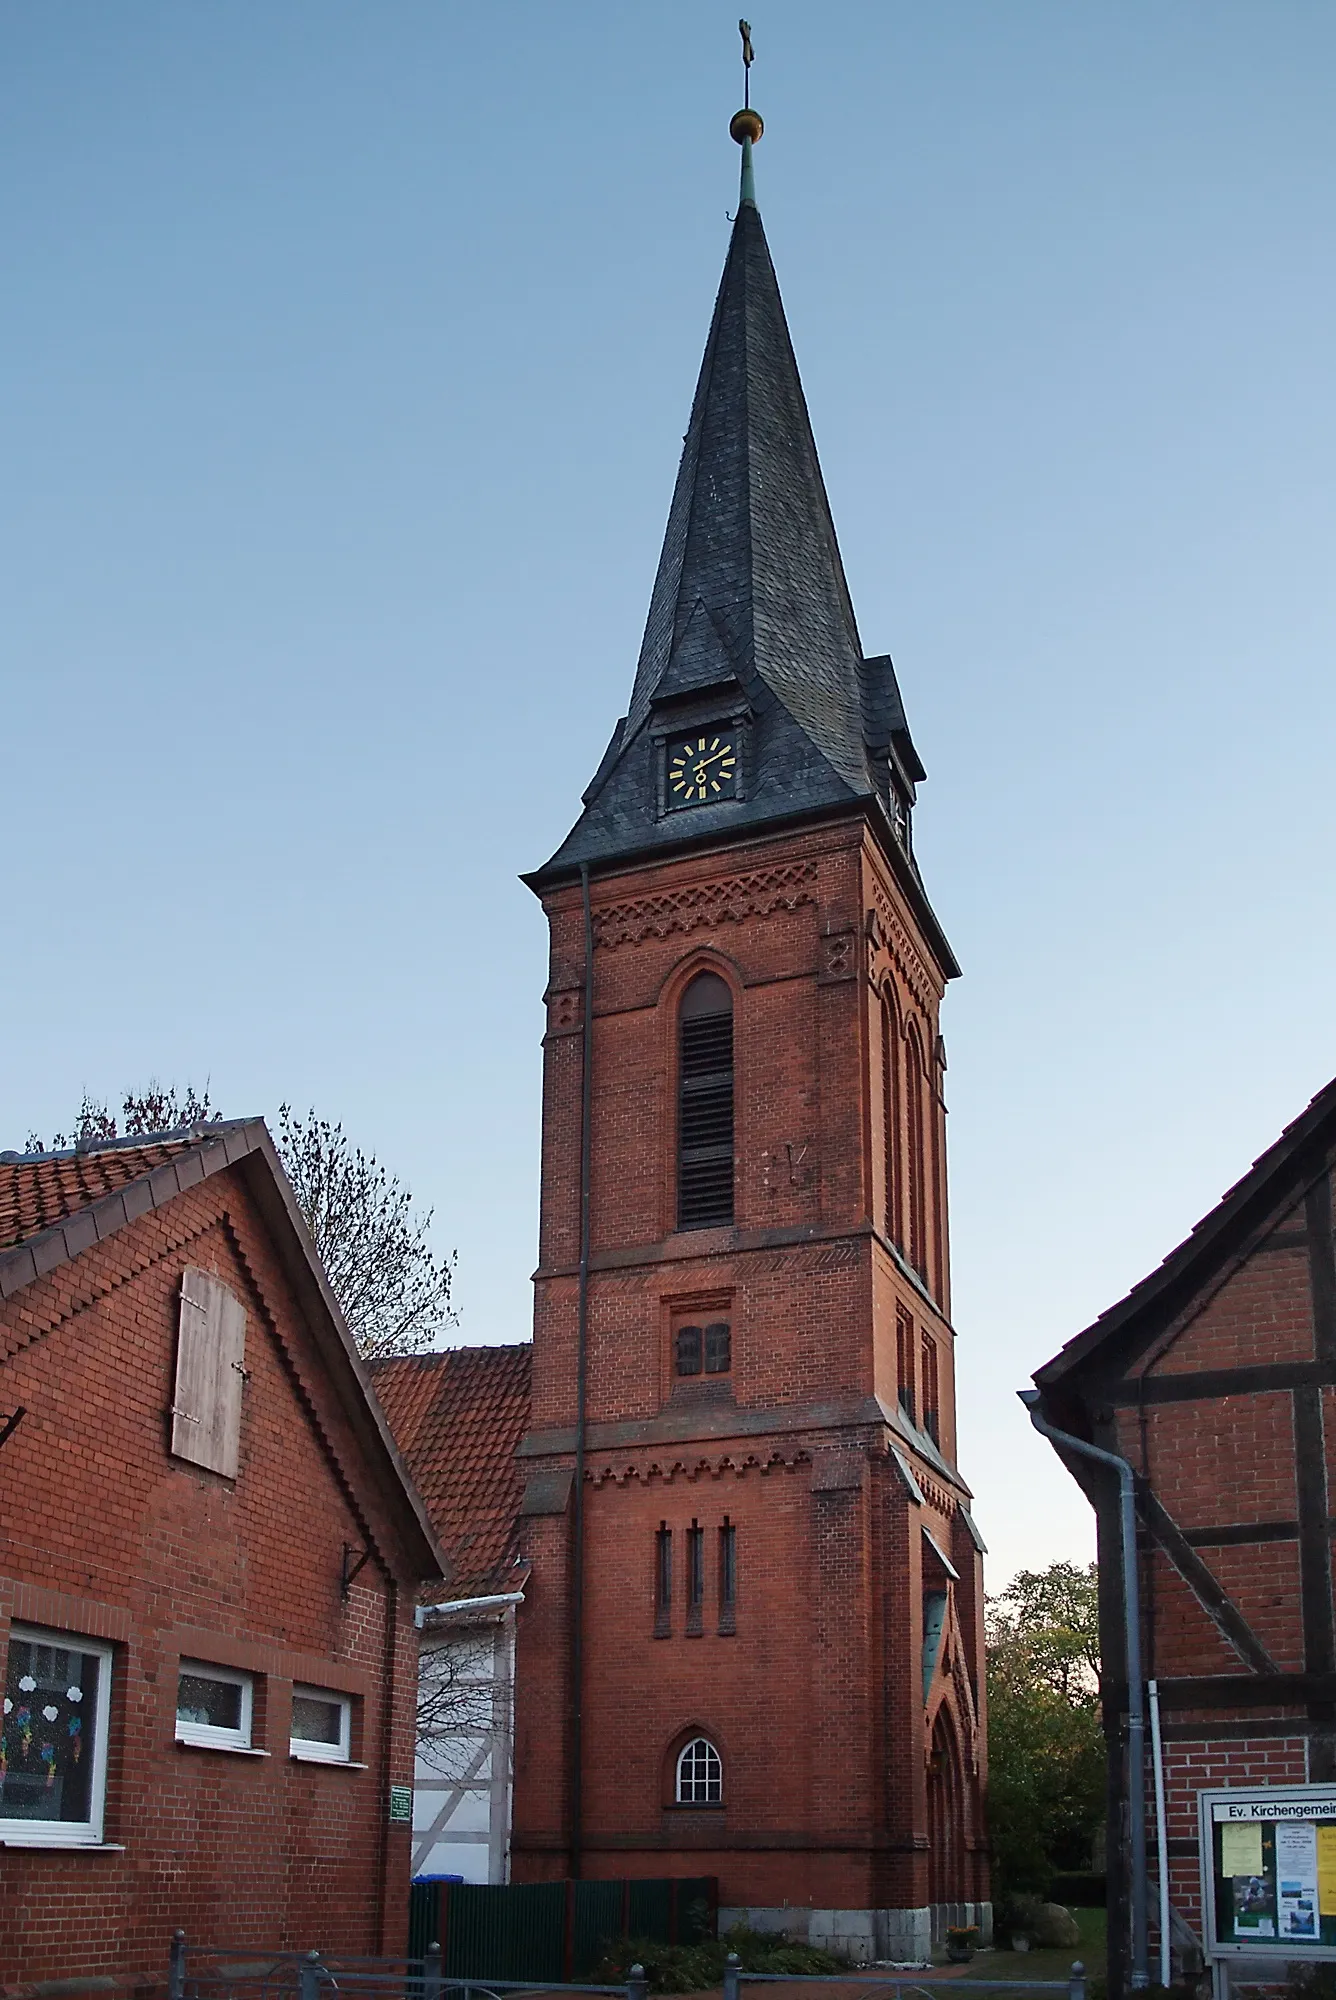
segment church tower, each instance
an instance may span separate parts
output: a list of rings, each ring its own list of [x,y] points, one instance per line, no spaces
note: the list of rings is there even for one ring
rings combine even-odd
[[[550,919],[540,1247],[521,1547],[533,1570],[518,1627],[514,1879],[717,1876],[722,1910],[875,1958],[919,1957],[948,1922],[987,1922],[981,1548],[956,1456],[939,1001],[958,968],[923,889],[911,836],[920,765],[890,658],[863,653],[752,176],[761,119],[747,110],[732,122],[743,151],[742,193],[700,373],[633,686],[570,836],[528,879]]]

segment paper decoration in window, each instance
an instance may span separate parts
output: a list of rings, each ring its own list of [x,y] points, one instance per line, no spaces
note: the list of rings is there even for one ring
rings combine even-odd
[[[91,1753],[97,1707],[96,1696],[101,1658],[46,1641],[13,1634],[9,1641],[3,1735],[0,1739],[0,1819],[83,1824],[92,1819],[92,1757],[83,1755],[86,1740]],[[85,1715],[70,1713],[72,1692],[82,1701],[86,1690],[90,1698]],[[36,1730],[36,1719],[43,1721],[40,1733]]]

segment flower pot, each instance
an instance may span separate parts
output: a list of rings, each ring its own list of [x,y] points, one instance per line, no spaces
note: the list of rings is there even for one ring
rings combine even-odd
[[[1028,1952],[1030,1948],[1030,1940],[1028,1936],[1013,1935],[1011,1942],[1012,1950],[1018,1952]]]

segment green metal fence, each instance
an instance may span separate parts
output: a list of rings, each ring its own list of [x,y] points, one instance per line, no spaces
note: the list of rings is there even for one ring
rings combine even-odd
[[[717,1879],[707,1878],[561,1881],[530,1884],[484,1885],[420,1880],[411,1886],[409,1953],[416,1958],[439,1941],[446,1977],[560,1981],[589,1977],[606,1943],[627,1937],[643,1937],[670,1944],[694,1942],[714,1933],[717,1917]]]

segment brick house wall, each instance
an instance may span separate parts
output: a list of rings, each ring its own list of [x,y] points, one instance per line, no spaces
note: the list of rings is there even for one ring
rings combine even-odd
[[[0,1979],[163,1976],[171,1931],[182,1926],[191,1939],[386,1953],[406,1948],[409,1830],[388,1824],[388,1786],[412,1783],[416,1589],[435,1559],[349,1353],[334,1358],[316,1273],[302,1270],[264,1128],[250,1125],[183,1153],[157,1172],[184,1180],[206,1152],[212,1169],[181,1190],[159,1187],[160,1200],[97,1241],[86,1206],[63,1230],[91,1241],[0,1302],[0,1402],[28,1413],[0,1456],[5,1535],[0,1580],[0,1657],[13,1622],[110,1640],[113,1652],[103,1846],[50,1851],[6,1843],[0,1855]],[[217,1276],[246,1309],[245,1368],[238,1476],[233,1481],[169,1452],[183,1270],[189,1265]],[[262,1757],[176,1741],[177,1673],[185,1657],[254,1676],[253,1742]],[[352,1697],[351,1765],[296,1762],[288,1755],[294,1681]],[[371,1554],[345,1596],[341,1587],[345,1547]],[[34,1243],[39,1265],[63,1239],[49,1227]]]
[[[1330,1522],[1336,1436],[1331,1422],[1336,1366],[1336,1252],[1332,1234],[1331,1177],[1336,1150],[1336,1085],[1329,1085],[1162,1266],[1036,1374],[1043,1414],[1060,1428],[1120,1454],[1135,1469],[1139,1517],[1138,1569],[1145,1674],[1158,1681],[1162,1706],[1170,1895],[1174,1913],[1199,1936],[1202,1918],[1197,1827],[1197,1793],[1235,1785],[1322,1782],[1336,1776],[1336,1651]],[[1122,1570],[1114,1483],[1071,1453],[1064,1459],[1097,1508],[1107,1724],[1111,1747],[1110,1843],[1111,1933],[1123,1955],[1112,1963],[1115,1981],[1127,1980],[1126,1671],[1122,1634]],[[1154,1869],[1154,1806],[1147,1774],[1148,1819]]]

